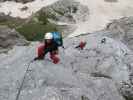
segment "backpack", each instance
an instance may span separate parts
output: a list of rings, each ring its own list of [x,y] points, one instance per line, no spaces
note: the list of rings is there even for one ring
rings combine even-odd
[[[58,32],[50,32],[53,34],[53,38],[54,42],[56,42],[58,46],[63,46],[62,34]]]

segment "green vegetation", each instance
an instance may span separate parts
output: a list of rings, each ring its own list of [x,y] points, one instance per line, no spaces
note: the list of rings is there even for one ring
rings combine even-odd
[[[26,24],[21,27],[16,29],[16,30],[24,36],[26,37],[26,39],[31,41],[42,40],[44,35],[44,33],[52,31],[57,31],[56,25],[49,23],[44,25],[39,23],[34,22],[30,22]]]
[[[48,22],[49,24],[48,18],[49,18],[47,14],[42,12],[41,10],[40,13],[39,11],[37,16],[36,16],[38,20],[41,24],[46,25]]]
[[[133,100],[133,97],[129,97],[125,96],[124,98],[127,100]]]
[[[11,28],[14,28],[22,24],[25,20],[23,19],[24,20],[17,18],[13,18],[9,17],[5,18],[7,17],[3,18],[0,18],[0,25],[6,25]]]
[[[17,18],[4,18],[0,20],[0,25],[7,25],[8,27],[16,29],[16,31],[17,31],[22,35],[28,40],[31,41],[35,41],[42,40],[44,35],[44,33],[52,31],[58,31],[58,26],[54,24],[49,22],[48,19],[51,16],[49,16],[42,12],[39,12],[35,15],[31,17],[33,18],[29,19],[22,19],[24,20]]]
[[[77,8],[77,7],[73,5],[74,6],[69,6],[65,9],[61,8],[57,9],[52,8],[52,6],[49,10],[49,8],[43,9],[39,11],[35,14],[33,15],[28,19],[13,18],[7,15],[8,16],[2,15],[0,17],[0,25],[6,25],[11,28],[15,29],[28,40],[31,41],[35,41],[42,40],[44,35],[44,33],[53,31],[57,31],[62,30],[62,28],[48,21],[50,20],[47,19],[51,19],[55,21],[56,21],[60,20],[57,18],[60,16],[65,16],[71,19],[72,19],[72,18],[71,14],[65,15],[66,13],[71,12],[76,13],[78,9]],[[26,7],[25,7],[20,10],[25,10],[28,8]]]
[[[39,12],[35,15],[33,16],[29,22],[25,24],[20,27],[16,28],[17,31],[26,37],[27,40],[34,41],[42,40],[44,36],[44,33],[54,31],[58,31],[58,26],[54,24],[49,22],[48,20],[49,16],[45,13],[41,11]]]

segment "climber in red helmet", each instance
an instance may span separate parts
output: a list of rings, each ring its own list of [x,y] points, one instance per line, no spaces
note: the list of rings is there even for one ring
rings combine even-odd
[[[83,50],[86,44],[86,42],[84,41],[80,41],[79,45],[78,45],[74,48],[78,48],[82,50]]]

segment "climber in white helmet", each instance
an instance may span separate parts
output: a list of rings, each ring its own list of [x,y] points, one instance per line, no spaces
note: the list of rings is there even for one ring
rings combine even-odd
[[[58,56],[58,47],[61,46],[62,46],[62,37],[60,33],[58,32],[47,32],[49,33],[45,33],[44,38],[44,43],[39,47],[38,48],[38,57],[37,58],[43,59],[48,52],[50,53],[50,57],[53,62],[53,63],[57,64],[60,60]]]

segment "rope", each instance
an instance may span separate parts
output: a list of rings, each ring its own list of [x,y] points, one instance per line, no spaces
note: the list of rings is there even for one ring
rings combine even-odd
[[[26,75],[29,70],[30,64],[35,60],[31,60],[33,61],[30,61],[25,72],[23,79],[20,86],[18,90],[18,92],[16,96],[16,99],[14,100],[19,100],[19,96],[23,87],[26,76]]]

